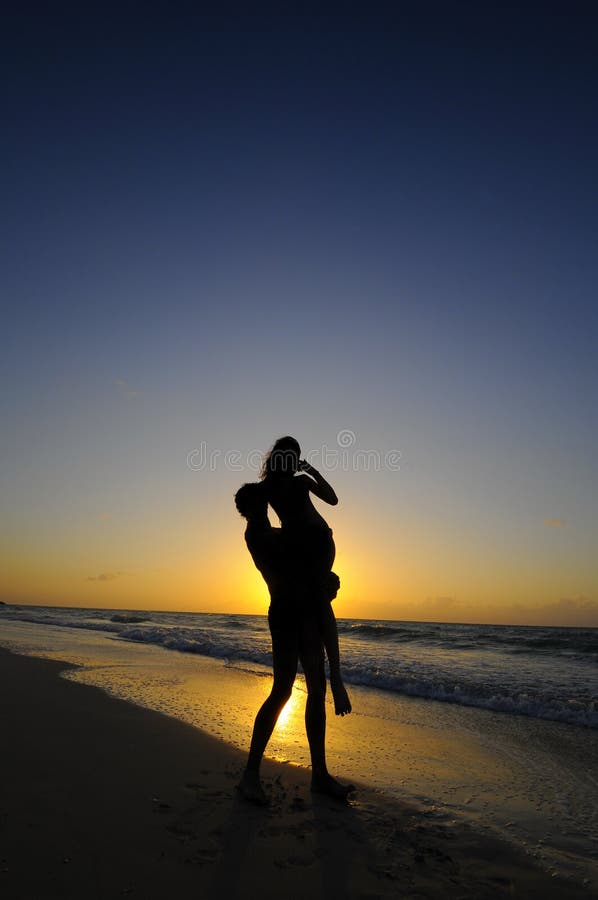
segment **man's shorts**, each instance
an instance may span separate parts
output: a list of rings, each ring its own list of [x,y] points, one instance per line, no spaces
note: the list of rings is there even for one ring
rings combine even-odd
[[[316,656],[324,658],[324,645],[318,621],[317,611],[314,607],[309,609],[299,608],[289,603],[271,603],[268,614],[268,620],[272,641],[273,654],[275,664],[278,653],[285,654],[297,653],[300,659],[308,655],[312,658]]]

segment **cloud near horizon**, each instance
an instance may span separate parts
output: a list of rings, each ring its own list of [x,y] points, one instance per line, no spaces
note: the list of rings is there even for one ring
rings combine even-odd
[[[425,598],[425,621],[526,625],[565,627],[598,627],[598,600],[580,595],[576,597],[563,597],[555,601],[533,604],[514,603],[507,606],[496,603],[492,605],[478,604],[462,601],[453,596],[441,596]],[[420,618],[422,614],[422,604],[403,606],[401,618]]]
[[[104,572],[106,573],[101,573],[96,576],[89,576],[85,579],[88,581],[101,582],[106,582],[114,580],[124,574],[123,572]]]
[[[554,517],[550,517],[544,520],[544,524],[547,526],[552,527],[562,528],[567,526],[567,520],[559,518]]]

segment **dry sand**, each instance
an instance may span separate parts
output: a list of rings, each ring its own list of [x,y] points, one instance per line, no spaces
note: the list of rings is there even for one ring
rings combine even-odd
[[[268,809],[253,808],[234,791],[245,759],[235,749],[178,720],[111,697],[99,689],[58,677],[70,663],[15,655],[0,649],[0,772],[0,893],[4,900],[44,900],[48,898],[163,898],[184,890],[195,897],[292,898],[464,898],[588,898],[587,891],[540,871],[524,854],[463,824],[440,825],[414,808],[391,801],[364,786],[350,806],[311,797],[307,770],[266,760],[263,779],[273,802]]]

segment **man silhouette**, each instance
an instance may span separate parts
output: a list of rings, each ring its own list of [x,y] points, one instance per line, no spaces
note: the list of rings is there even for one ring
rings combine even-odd
[[[353,789],[353,785],[343,785],[331,776],[327,769],[325,753],[325,736],[326,724],[325,697],[326,687],[323,632],[329,634],[331,617],[335,619],[330,604],[341,583],[335,573],[330,573],[326,585],[315,585],[300,559],[296,559],[280,528],[272,528],[267,515],[267,499],[261,483],[242,485],[235,497],[236,508],[247,521],[245,540],[253,561],[265,580],[270,593],[268,620],[271,633],[274,678],[271,692],[256,715],[246,769],[238,786],[242,795],[252,802],[264,805],[269,802],[260,782],[260,767],[264,752],[282,709],[290,697],[300,660],[304,672],[307,689],[305,721],[312,766],[311,790],[344,800]],[[338,639],[326,642],[330,665],[338,664]]]

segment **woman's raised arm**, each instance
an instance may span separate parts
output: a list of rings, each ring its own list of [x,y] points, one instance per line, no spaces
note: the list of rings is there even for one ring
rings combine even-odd
[[[315,468],[305,460],[299,460],[298,470],[310,476],[309,483],[309,490],[325,502],[331,505],[338,505],[338,498],[335,492],[331,486]]]

